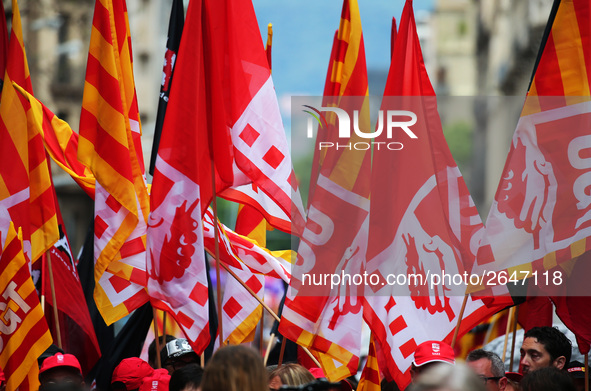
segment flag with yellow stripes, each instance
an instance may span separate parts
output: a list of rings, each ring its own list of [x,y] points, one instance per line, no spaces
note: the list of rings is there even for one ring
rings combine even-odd
[[[359,272],[364,263],[369,207],[370,152],[344,148],[340,149],[318,149],[321,142],[338,142],[337,117],[333,112],[324,113],[326,126],[319,126],[310,184],[308,221],[299,247],[297,265],[315,265],[308,273],[320,275],[347,273],[354,274]],[[298,274],[293,273],[282,316],[279,331],[288,338],[318,353],[319,360],[327,377],[334,382],[356,373],[361,349],[362,312],[361,297],[364,293],[350,286],[337,286],[333,289],[328,285],[311,288],[298,279]],[[367,73],[360,15],[357,0],[344,0],[339,28],[334,41],[326,81],[322,106],[354,109],[359,111],[359,129],[370,129]],[[320,241],[315,239],[321,226],[330,226],[330,233]],[[354,143],[364,140],[356,133],[347,141]],[[297,295],[301,287],[303,294]]]
[[[530,87],[513,138],[500,182],[486,222],[486,230],[479,249],[474,273],[488,272],[498,274],[502,272],[513,280],[525,278],[535,272],[543,272],[591,250],[591,204],[587,190],[590,185],[591,166],[588,154],[591,144],[589,133],[591,118],[590,74],[591,66],[591,34],[587,20],[591,10],[591,3],[583,1],[563,0],[554,3]],[[565,278],[567,273],[558,271]]]
[[[6,375],[6,390],[13,391],[27,383],[29,390],[37,390],[39,385],[37,359],[53,342],[31,276],[27,260],[24,255],[21,230],[18,235],[12,222],[7,229],[0,232],[0,240],[2,247],[0,258],[0,307],[4,309],[1,316],[0,329],[0,366]]]
[[[365,366],[362,372],[357,389],[357,391],[381,391],[381,378],[380,374],[375,341],[372,334],[370,341],[370,345],[368,354]]]
[[[149,210],[149,200],[144,174],[143,156],[140,141],[141,131],[133,73],[132,52],[126,4],[124,0],[96,0],[92,27],[79,130],[78,159],[92,171],[96,179],[95,196],[95,278],[96,282],[95,301],[105,320],[109,324],[119,319],[147,301],[147,294],[144,288],[147,280],[145,261],[146,223]]]
[[[9,212],[0,215],[0,230],[6,230],[11,220],[17,227],[22,228],[25,254],[29,260],[35,261],[59,239],[59,233],[55,208],[55,195],[51,185],[50,169],[43,145],[42,137],[31,126],[27,117],[27,102],[16,91],[12,84],[12,80],[21,85],[31,93],[32,89],[22,36],[20,16],[17,1],[13,0],[13,15],[11,35],[8,51],[8,56],[0,105],[0,153],[2,157],[0,164],[0,208]]]

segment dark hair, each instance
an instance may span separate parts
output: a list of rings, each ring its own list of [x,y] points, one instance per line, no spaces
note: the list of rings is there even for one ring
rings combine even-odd
[[[505,374],[505,369],[504,364],[500,357],[496,354],[492,352],[481,349],[477,349],[472,351],[468,354],[466,358],[466,362],[472,362],[477,361],[484,358],[489,360],[491,363],[491,371],[494,377],[503,377]]]
[[[148,351],[148,362],[153,368],[156,362],[156,342],[155,337],[149,346]],[[167,343],[177,338],[168,334],[164,336],[159,336],[159,342],[160,350],[161,350],[165,347],[166,343]]]
[[[529,337],[537,339],[537,342],[543,345],[550,355],[552,361],[561,356],[565,356],[565,365],[570,362],[572,349],[572,343],[563,333],[556,328],[547,326],[542,327],[535,327],[531,329],[524,334],[524,340]]]
[[[261,391],[268,390],[268,375],[261,357],[254,349],[240,345],[222,347],[216,351],[205,368],[201,384],[202,391]]]
[[[197,388],[200,386],[202,377],[204,371],[199,365],[195,364],[189,364],[175,371],[171,376],[169,386],[169,391],[181,391],[189,386],[193,388]]]
[[[566,371],[562,371],[554,367],[544,367],[528,373],[520,382],[523,391],[576,391],[573,381]]]

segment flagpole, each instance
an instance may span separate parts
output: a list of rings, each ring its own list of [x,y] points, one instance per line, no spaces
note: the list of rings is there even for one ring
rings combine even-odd
[[[259,302],[263,307],[276,321],[280,322],[280,318],[256,293],[241,280],[239,276],[238,276],[225,264],[220,262],[219,264],[234,278]],[[304,351],[314,362],[320,368],[320,364],[318,361],[306,347],[300,345]],[[210,250],[206,248],[206,251],[211,255],[212,255]]]
[[[270,339],[267,345],[267,349],[264,356],[264,365],[266,368],[271,349],[276,337],[274,333],[271,333],[270,338]]]
[[[226,346],[225,345],[223,330],[222,302],[220,271],[219,241],[218,228],[218,215],[216,191],[215,170],[213,156],[212,155],[211,166],[211,174],[213,197],[212,202],[212,206],[214,217],[214,229],[215,251],[214,255],[216,267],[216,285],[217,301],[218,323],[218,328],[220,340],[220,347]],[[211,153],[213,155],[213,150],[212,148]]]
[[[52,296],[52,304],[53,308],[54,320],[56,330],[57,340],[57,346],[61,349],[63,349],[62,345],[61,332],[57,302],[54,281],[50,251],[47,251],[46,253],[48,273],[49,274],[50,288]]]
[[[261,318],[259,326],[259,337],[260,341],[259,346],[261,354],[264,354],[264,312],[261,313]]]
[[[155,369],[159,369],[162,368],[161,358],[160,353],[161,352],[158,331],[157,316],[157,312],[156,308],[152,307],[153,313],[153,320],[155,340],[155,345],[157,354],[156,355],[156,364],[157,368]]]
[[[281,367],[283,360],[286,343],[286,339],[288,339],[284,336],[282,336],[282,341],[279,358],[278,361],[278,367]]]
[[[584,364],[585,368],[584,372],[585,380],[585,391],[589,391],[589,376],[588,369],[589,365],[588,360],[588,352],[584,357]]]
[[[166,341],[166,330],[167,312],[165,311],[163,311],[163,330],[162,334],[164,338],[164,341]]]
[[[515,311],[514,318],[512,324],[512,341],[511,352],[510,361],[509,368],[510,366],[510,371],[513,372],[514,355],[515,351],[516,339],[517,324],[519,309],[519,305],[517,305]]]
[[[512,323],[512,320],[514,315],[515,307],[511,307],[509,311],[507,322],[505,335],[503,347],[502,360],[504,363],[506,356],[507,349],[509,330],[510,332],[510,327]]]
[[[454,347],[456,342],[460,327],[463,316],[467,302],[468,297],[468,293],[466,293],[464,297],[463,302],[461,308],[456,326],[452,340],[451,346]]]

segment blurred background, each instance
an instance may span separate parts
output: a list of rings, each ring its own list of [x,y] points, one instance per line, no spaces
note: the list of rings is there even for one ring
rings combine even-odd
[[[552,4],[552,0],[414,0],[415,14],[426,65],[434,88],[441,98],[440,111],[447,140],[481,214],[485,218],[493,198],[530,79],[538,49]],[[78,127],[94,5],[94,0],[19,0],[26,49],[35,96],[76,131]],[[267,34],[267,23],[273,23],[273,77],[289,139],[290,126],[289,115],[292,95],[322,95],[334,32],[339,26],[342,0],[253,0],[264,42]],[[162,70],[171,0],[127,0],[134,55],[134,71],[141,116],[146,163],[150,157]],[[392,17],[399,18],[405,0],[359,0],[367,58],[370,95],[382,95],[390,61],[390,36]],[[72,248],[77,254],[93,216],[93,203],[64,172],[54,165],[54,179]],[[222,222],[233,228],[237,206],[223,203]],[[289,246],[289,238],[272,231],[268,242],[271,249]],[[11,19],[11,0],[3,0],[8,24]],[[299,172],[301,182],[306,182],[306,172]]]

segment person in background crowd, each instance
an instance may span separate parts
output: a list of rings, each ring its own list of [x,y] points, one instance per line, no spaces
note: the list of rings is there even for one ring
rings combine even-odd
[[[398,386],[395,381],[387,381],[385,378],[381,380],[380,387],[381,391],[400,391],[399,387]]]
[[[152,375],[143,378],[142,382],[139,388],[139,391],[169,391],[169,386],[171,378],[166,369],[155,369]]]
[[[411,365],[411,375],[413,382],[417,376],[421,374],[424,371],[438,363],[441,363],[455,365],[455,355],[451,346],[444,342],[438,341],[427,341],[419,344],[414,353],[414,359]]]
[[[310,371],[301,365],[294,363],[289,363],[276,368],[269,374],[269,388],[272,390],[278,390],[283,385],[288,385],[293,386],[306,384],[315,380],[315,378]]]
[[[413,381],[409,391],[486,391],[486,388],[481,379],[469,368],[463,364],[449,365],[441,363],[437,363],[422,371]]]
[[[545,326],[543,327],[535,327],[531,329],[524,334],[524,339],[520,350],[521,358],[520,363],[521,371],[525,376],[530,372],[541,368],[553,366],[561,370],[570,362],[572,347],[571,341],[561,332],[557,329],[552,327]]]
[[[38,357],[37,362],[38,362],[38,366],[40,369],[45,359],[58,353],[64,354],[65,352],[60,348],[53,344],[48,347],[45,352],[44,352]]]
[[[189,364],[199,364],[199,356],[195,353],[186,339],[182,338],[178,338],[167,343],[165,347],[161,352],[161,359],[162,367],[168,369],[170,376],[177,370]]]
[[[523,391],[575,391],[576,389],[572,380],[568,373],[552,366],[549,366],[534,370],[530,370],[528,374],[524,376],[520,384]]]
[[[505,390],[508,391],[521,391],[521,388],[520,383],[523,377],[523,375],[519,373],[515,372],[507,372],[506,371],[505,376],[507,378],[507,382]]]
[[[150,344],[148,348],[148,364],[153,368],[157,368],[156,357],[156,340],[154,339]],[[160,336],[159,339],[160,352],[157,353],[160,354],[165,347],[167,343],[175,339],[175,337],[167,334],[166,336]]]
[[[74,355],[58,353],[45,359],[39,371],[40,391],[60,390],[75,391],[82,391],[84,387],[84,382],[80,364],[78,360]]]
[[[576,361],[572,361],[567,365],[566,370],[569,375],[573,380],[575,387],[578,391],[585,391],[585,373],[586,369],[583,363]]]
[[[259,353],[251,348],[240,345],[222,347],[215,352],[204,370],[201,386],[201,391],[268,391],[268,376]]]
[[[122,360],[118,366],[114,369],[111,381],[111,389],[114,391],[129,391],[138,390],[144,378],[150,376],[154,373],[154,369],[145,361],[137,357],[132,357]]]
[[[507,383],[507,379],[505,376],[505,369],[504,364],[499,356],[492,352],[486,351],[482,349],[476,349],[468,354],[466,358],[466,365],[470,368],[482,379],[483,383],[489,391],[505,391]]]
[[[170,380],[169,391],[196,391],[200,387],[203,374],[203,369],[199,365],[195,364],[189,364],[182,368],[181,368],[173,373]]]

